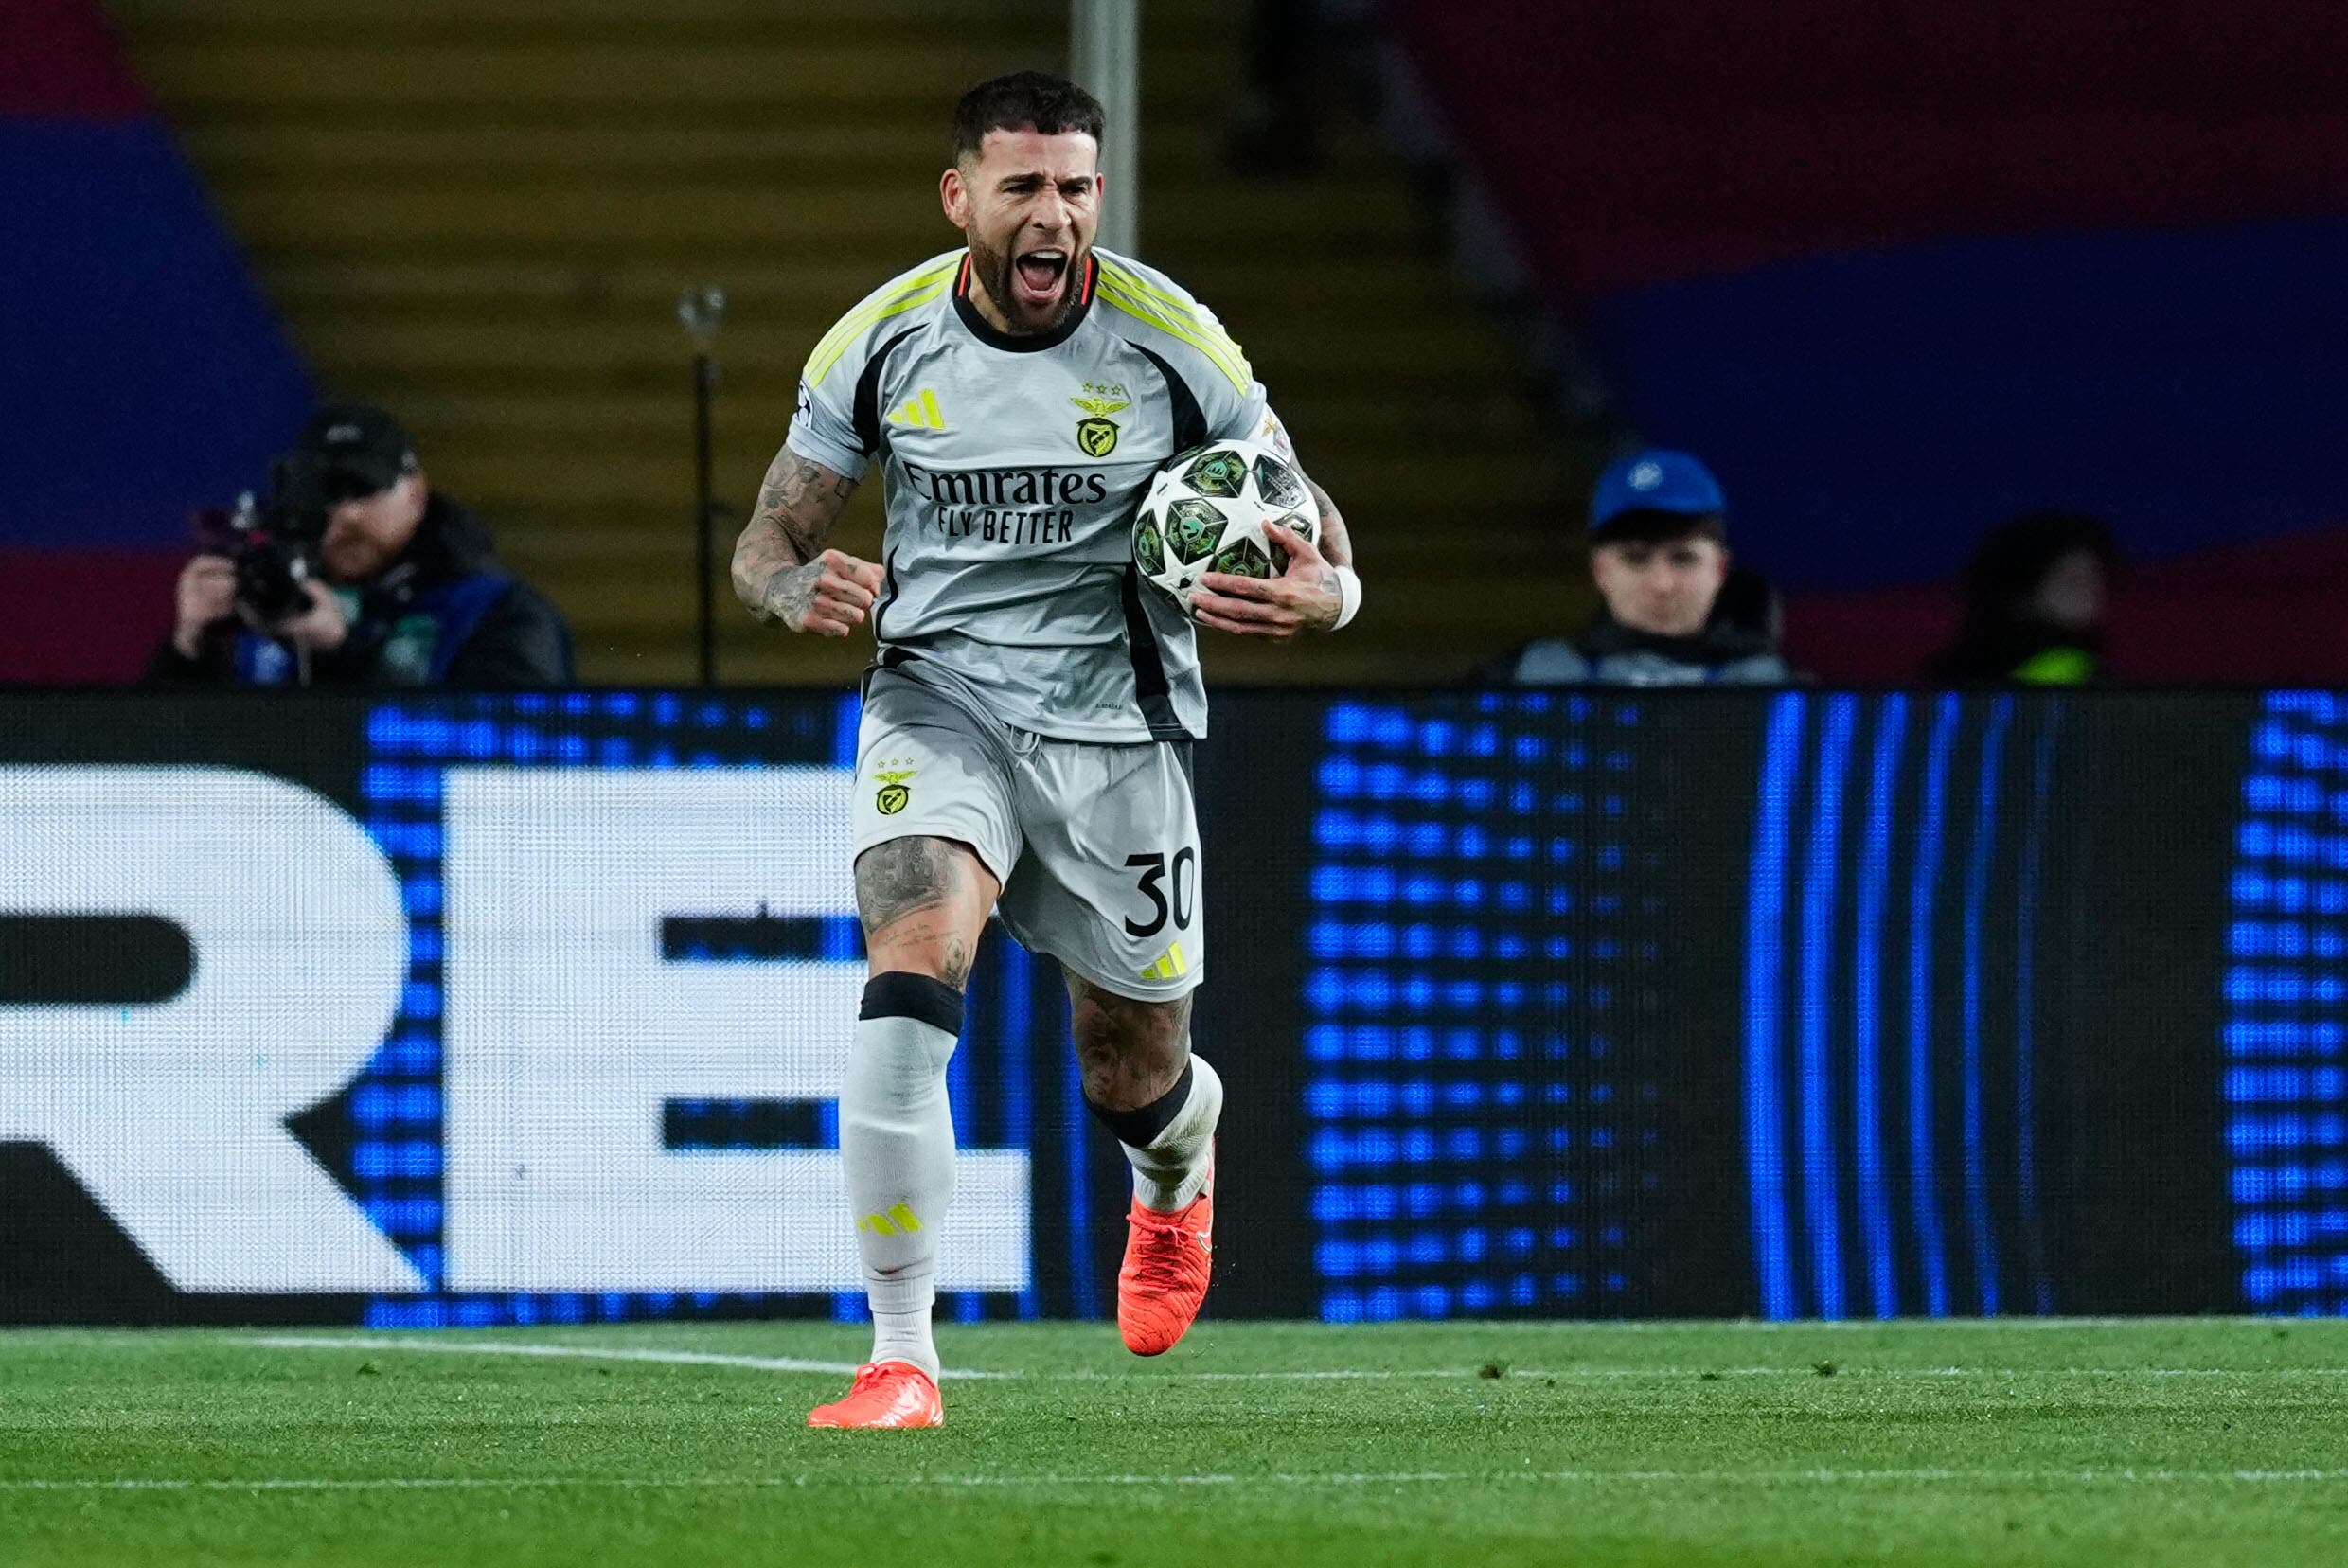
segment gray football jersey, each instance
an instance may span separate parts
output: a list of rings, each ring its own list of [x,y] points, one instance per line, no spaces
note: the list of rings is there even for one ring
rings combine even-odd
[[[1213,314],[1158,271],[1095,249],[1068,320],[1052,333],[1023,338],[996,332],[970,303],[967,252],[944,254],[895,278],[843,317],[809,358],[786,443],[792,452],[855,478],[877,457],[883,472],[885,582],[873,620],[880,665],[968,696],[1011,725],[1058,739],[1112,742],[1203,737],[1207,713],[1194,628],[1173,600],[1140,579],[1131,562],[1129,523],[1154,471],[1174,454],[1210,439],[1249,437],[1289,451],[1289,440],[1242,354]]]

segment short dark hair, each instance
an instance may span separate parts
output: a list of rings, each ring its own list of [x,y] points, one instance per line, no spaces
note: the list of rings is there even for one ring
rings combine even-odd
[[[1618,513],[1590,534],[1589,544],[1593,549],[1602,545],[1634,543],[1658,545],[1693,538],[1707,539],[1725,545],[1727,539],[1725,521],[1719,513],[1688,513],[1639,508]]]
[[[999,130],[1031,130],[1045,135],[1076,133],[1092,136],[1097,144],[1103,135],[1104,115],[1100,103],[1082,88],[1059,76],[1033,70],[1009,73],[980,83],[962,95],[953,114],[953,158],[978,157],[987,133]]]

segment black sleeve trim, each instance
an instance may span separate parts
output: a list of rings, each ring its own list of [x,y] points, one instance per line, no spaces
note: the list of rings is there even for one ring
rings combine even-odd
[[[880,450],[882,431],[879,402],[879,382],[889,354],[919,327],[908,327],[884,342],[870,357],[860,375],[853,392],[851,407],[852,424],[863,454],[868,457]]]

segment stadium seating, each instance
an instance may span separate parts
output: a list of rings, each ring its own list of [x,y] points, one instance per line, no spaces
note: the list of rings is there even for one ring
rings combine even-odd
[[[435,479],[485,509],[519,564],[575,618],[588,679],[637,683],[691,676],[689,353],[672,310],[681,286],[706,279],[728,289],[719,415],[720,494],[744,503],[784,429],[799,361],[835,315],[879,280],[953,240],[932,204],[952,95],[987,71],[1065,59],[1067,9],[1041,1],[991,8],[941,0],[698,0],[653,13],[597,0],[563,0],[510,15],[451,0],[358,0],[322,29],[310,8],[274,0],[118,0],[113,15],[322,384],[381,399],[409,417]],[[1583,591],[1556,541],[1568,487],[1507,345],[1451,287],[1409,189],[1360,127],[1335,127],[1325,172],[1307,182],[1242,183],[1218,161],[1237,69],[1236,19],[1213,5],[1163,3],[1146,10],[1143,249],[1214,305],[1246,345],[1313,465],[1354,519],[1379,589],[1372,634],[1295,650],[1229,646],[1214,667],[1224,679],[1414,679],[1464,672],[1483,650],[1553,628]],[[864,656],[861,647],[782,641],[726,612],[721,657],[728,680],[845,680]],[[842,543],[873,554],[880,512],[869,492],[853,508]]]

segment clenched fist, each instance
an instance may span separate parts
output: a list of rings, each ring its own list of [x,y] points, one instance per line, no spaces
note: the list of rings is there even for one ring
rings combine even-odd
[[[781,620],[789,629],[843,638],[863,623],[883,583],[882,567],[829,548],[809,562],[776,572],[768,581],[761,605],[767,615]]]

